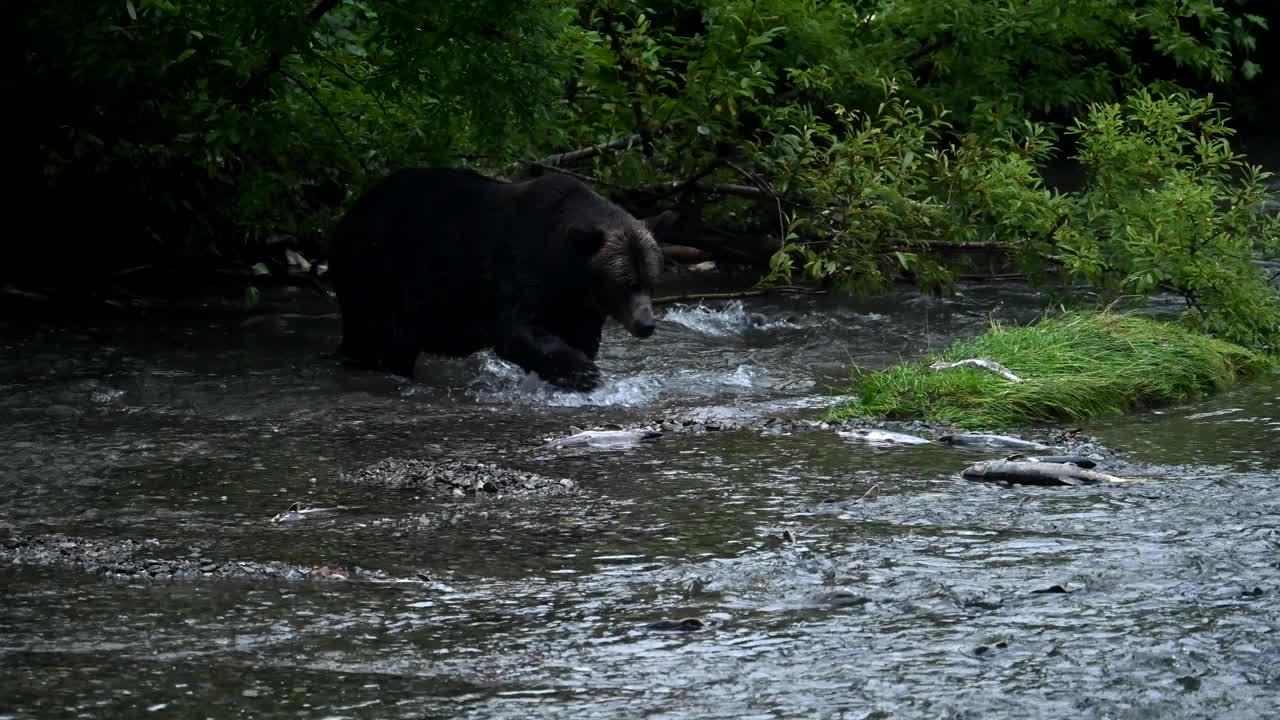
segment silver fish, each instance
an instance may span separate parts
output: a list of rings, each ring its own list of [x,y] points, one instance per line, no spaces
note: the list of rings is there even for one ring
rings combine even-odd
[[[857,429],[849,431],[837,431],[838,435],[848,439],[862,441],[874,445],[907,445],[932,444],[930,440],[911,435],[876,429]]]
[[[928,366],[934,370],[943,370],[961,367],[974,367],[987,370],[998,374],[1005,379],[1014,383],[1020,383],[1024,380],[1000,364],[990,360],[978,358],[970,358],[953,362],[938,361]]]
[[[1048,463],[1057,463],[1062,464],[1069,463],[1087,469],[1091,469],[1096,466],[1096,462],[1088,457],[1077,455],[1059,455],[1041,456],[1037,457],[1020,454],[1013,454],[1004,459],[1011,461],[1018,461]]]
[[[663,436],[661,432],[649,430],[589,430],[577,432],[569,436],[553,440],[543,445],[543,449],[558,449],[576,447],[587,447],[613,449],[632,447],[645,442],[654,442]]]
[[[1039,443],[1002,435],[974,433],[960,433],[941,436],[939,441],[948,445],[974,447],[989,447],[1034,450],[1044,450],[1050,448]]]
[[[972,480],[979,480],[1048,486],[1071,486],[1131,482],[1130,480],[1083,468],[1071,463],[1057,463],[999,460],[978,462],[966,468],[961,473],[962,477]]]
[[[284,512],[276,515],[271,518],[271,522],[277,524],[298,522],[306,519],[307,515],[323,512],[327,512],[354,508],[343,506],[338,506],[327,508],[302,508],[299,502],[295,502]]]

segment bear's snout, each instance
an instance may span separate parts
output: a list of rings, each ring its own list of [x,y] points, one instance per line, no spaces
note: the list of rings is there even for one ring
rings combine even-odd
[[[637,337],[642,339],[651,336],[655,330],[656,325],[651,315],[646,319],[636,321],[631,329],[632,334]]]
[[[655,331],[656,323],[650,298],[642,295],[633,297],[621,322],[632,336],[643,339],[650,337]]]

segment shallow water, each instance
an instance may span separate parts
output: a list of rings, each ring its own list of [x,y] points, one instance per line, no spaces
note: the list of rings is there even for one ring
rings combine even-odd
[[[0,717],[187,717],[392,718],[599,717],[1258,718],[1280,710],[1280,380],[1270,378],[1188,405],[1083,426],[1124,457],[1133,485],[1070,488],[998,487],[961,480],[957,471],[991,453],[934,446],[872,449],[825,431],[670,433],[652,446],[620,452],[553,452],[539,445],[573,426],[636,422],[665,414],[809,416],[831,402],[850,364],[879,367],[981,330],[989,318],[1028,321],[1046,301],[1027,289],[967,288],[960,297],[933,299],[902,292],[864,304],[809,297],[667,306],[656,336],[639,342],[610,327],[602,355],[607,386],[587,397],[548,391],[487,354],[454,361],[422,359],[417,383],[342,369],[318,357],[338,341],[334,317],[238,317],[210,312],[52,323],[29,317],[4,323],[0,378],[0,524],[24,534],[59,533],[101,541],[155,539],[158,554],[374,568],[407,582],[109,579],[67,567],[0,566],[7,597],[0,615]],[[579,492],[562,496],[444,501],[339,481],[338,475],[389,456],[430,459],[472,458],[578,481]],[[354,507],[286,526],[269,520],[293,503]],[[661,632],[648,624],[688,616],[705,623],[695,632]]]

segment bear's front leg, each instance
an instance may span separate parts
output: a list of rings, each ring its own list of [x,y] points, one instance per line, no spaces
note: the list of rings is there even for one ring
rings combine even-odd
[[[500,331],[495,346],[495,353],[503,359],[518,365],[528,372],[535,372],[545,381],[574,391],[589,392],[597,388],[601,383],[600,371],[592,359],[560,337],[537,326],[514,322],[506,324]]]

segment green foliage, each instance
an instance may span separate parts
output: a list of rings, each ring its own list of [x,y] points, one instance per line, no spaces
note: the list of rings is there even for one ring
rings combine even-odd
[[[690,177],[683,196],[710,225],[765,237],[772,254],[765,283],[792,282],[801,277],[854,291],[876,291],[905,273],[929,288],[944,289],[954,277],[932,248],[977,243],[1001,246],[1030,274],[1077,277],[1125,292],[1178,291],[1198,310],[1187,319],[1211,332],[1264,348],[1276,341],[1269,294],[1245,252],[1229,263],[1217,259],[1218,251],[1270,235],[1268,223],[1246,211],[1260,196],[1262,175],[1244,178],[1248,189],[1227,189],[1235,160],[1188,169],[1175,156],[1193,152],[1194,144],[1173,145],[1148,160],[1180,179],[1155,196],[1115,206],[1118,196],[1092,188],[1080,196],[1048,191],[1038,171],[1058,150],[1060,118],[1087,114],[1072,130],[1081,137],[1100,107],[1129,107],[1130,123],[1167,123],[1148,93],[1141,84],[1152,63],[1184,68],[1182,81],[1220,81],[1257,68],[1240,64],[1238,51],[1250,49],[1266,20],[1241,13],[1233,2],[1020,2],[818,3],[789,0],[743,0],[736,2],[601,2],[584,5],[584,25],[594,29],[578,93],[566,108],[571,145],[588,145],[639,130],[650,141],[644,156],[598,157],[590,173],[607,186],[651,188]],[[1189,193],[1214,206],[1196,208],[1208,219],[1167,256],[1112,257],[1117,222],[1139,236],[1159,217],[1169,226],[1174,205],[1186,217]],[[1121,152],[1081,157],[1094,177],[1126,175]],[[1202,119],[1208,109],[1184,94],[1168,93],[1163,105]],[[1192,129],[1216,151],[1227,152],[1220,123]],[[744,203],[742,190],[716,194],[733,182],[755,190],[756,201]],[[1194,246],[1204,247],[1200,261],[1186,262],[1177,251]],[[1146,238],[1147,247],[1166,245],[1167,226]],[[1137,281],[1109,283],[1117,271]],[[1101,262],[1096,273],[1079,258]]]
[[[1035,113],[1076,113],[1089,102],[1107,101],[1143,81],[1143,65],[1162,60],[1187,69],[1190,76],[1225,81],[1237,70],[1252,67],[1234,59],[1234,51],[1253,47],[1255,31],[1265,27],[1265,19],[1240,12],[1238,0],[1155,0],[1147,2],[1117,2],[1113,0],[1024,0],[1016,2],[992,2],[988,0],[956,0],[952,2],[878,2],[877,44],[897,43],[898,68],[921,80],[919,93],[963,116],[966,123],[996,133],[1016,129],[1023,118]]]
[[[762,158],[781,158],[785,166],[772,168],[775,175],[786,177],[791,186],[804,188],[806,205],[823,209],[792,222],[788,241],[773,258],[766,282],[793,281],[798,256],[804,276],[815,281],[833,279],[848,290],[878,290],[903,272],[913,274],[926,287],[943,288],[953,280],[950,271],[927,254],[931,243],[1009,242],[1050,236],[1068,211],[1066,199],[1045,189],[1035,166],[1053,152],[1044,127],[1027,121],[1021,133],[985,139],[969,132],[952,145],[944,145],[942,137],[950,126],[941,117],[932,117],[898,97],[894,88],[886,85],[886,97],[873,115],[834,108],[839,128],[809,117],[790,123],[774,122],[769,144],[756,149]]]
[[[1094,105],[1071,131],[1079,137],[1080,159],[1091,175],[1089,186],[1077,199],[1071,220],[1057,236],[1057,256],[1068,270],[1097,286],[1143,295],[1160,290],[1173,291],[1188,300],[1188,320],[1206,331],[1246,345],[1275,350],[1280,338],[1280,297],[1269,287],[1261,269],[1254,262],[1255,247],[1272,254],[1280,250],[1280,221],[1254,211],[1268,193],[1263,181],[1271,175],[1244,163],[1228,144],[1231,132],[1210,99],[1197,99],[1178,94],[1158,97],[1142,90],[1120,103]]]
[[[895,96],[889,86],[886,100],[871,114],[833,107],[834,125],[805,110],[788,107],[766,116],[766,127],[774,128],[754,148],[760,168],[770,177],[779,178],[780,192],[799,191],[807,207],[821,209],[805,216],[788,218],[786,244],[775,254],[766,281],[793,281],[794,257],[800,258],[803,275],[814,280],[834,279],[849,290],[877,290],[903,270],[916,272],[938,283],[941,269],[912,248],[916,240],[936,235],[950,220],[944,207],[929,196],[936,177],[944,170],[945,157],[933,149],[945,124]]]
[[[1028,122],[1023,134],[983,139],[970,132],[948,147],[937,138],[941,124],[893,99],[880,106],[881,116],[834,131],[823,123],[793,124],[774,133],[783,145],[822,149],[788,154],[767,146],[759,150],[766,157],[799,158],[781,173],[799,179],[822,211],[792,224],[789,241],[773,259],[767,281],[791,281],[797,269],[813,280],[834,276],[850,287],[876,289],[888,281],[893,259],[927,285],[944,286],[950,278],[946,269],[910,249],[922,242],[985,243],[1006,247],[1028,271],[1041,276],[1053,271],[1114,293],[1144,295],[1169,291],[1187,300],[1186,321],[1193,327],[1235,342],[1269,351],[1280,349],[1280,300],[1255,261],[1256,254],[1280,254],[1280,219],[1256,211],[1268,194],[1267,173],[1246,163],[1230,146],[1231,131],[1212,99],[1139,90],[1118,103],[1095,104],[1069,131],[1078,140],[1079,160],[1090,176],[1084,191],[1065,194],[1045,190],[1037,168],[1054,150],[1042,127]],[[817,230],[815,238],[802,242],[799,228]]]
[[[355,193],[392,168],[414,164],[469,164],[494,173],[537,169],[537,158],[612,142],[615,148],[561,168],[588,178],[639,213],[677,205],[690,225],[734,236],[733,250],[751,262],[771,258],[765,282],[809,279],[853,291],[874,291],[905,274],[932,289],[945,289],[954,273],[937,248],[977,243],[999,246],[1035,276],[1055,272],[1126,292],[1179,291],[1196,310],[1187,319],[1210,332],[1260,347],[1274,347],[1279,326],[1272,296],[1250,266],[1251,242],[1274,248],[1274,226],[1249,214],[1264,176],[1240,165],[1211,106],[1177,89],[1235,86],[1259,73],[1255,52],[1268,21],[1243,0],[533,0],[445,3],[423,0],[313,0],[312,6],[277,0],[120,0],[100,4],[50,0],[23,11],[21,94],[31,156],[16,172],[47,198],[45,215],[77,219],[60,234],[119,263],[127,253],[232,254],[273,232],[293,233],[323,250],[327,230]],[[1060,150],[1066,128],[1093,180],[1082,195],[1046,190],[1038,170]]]
[[[1110,312],[1071,312],[1027,327],[1010,327],[994,324],[987,333],[955,344],[925,360],[899,365],[858,378],[851,389],[858,399],[829,413],[831,421],[857,417],[950,422],[964,428],[1000,428],[1027,424],[1073,421],[1187,400],[1273,368],[1274,362],[1256,351],[1190,331],[1177,324]],[[1016,384],[984,369],[964,367],[938,371],[928,368],[934,361],[954,361],[977,357],[999,362],[1024,381]]]
[[[161,236],[166,245],[204,254],[278,231],[315,236],[328,229],[349,188],[405,162],[445,162],[454,155],[471,153],[509,155],[533,140],[540,124],[549,121],[566,63],[567,28],[573,14],[552,1],[483,0],[468,4],[319,0],[312,6],[278,0],[247,2],[182,2],[138,0],[90,4],[51,0],[25,11],[23,29],[31,40],[26,59],[30,122],[42,156],[40,173],[51,192],[91,198],[100,212],[116,212],[132,236]]]

